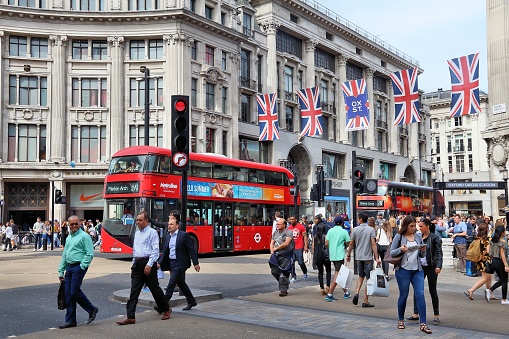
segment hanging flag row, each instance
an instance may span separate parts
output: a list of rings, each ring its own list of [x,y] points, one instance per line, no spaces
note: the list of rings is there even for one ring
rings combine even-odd
[[[456,117],[471,114],[481,113],[479,91],[479,53],[448,60],[451,79],[451,89],[452,95],[450,117]],[[400,125],[421,122],[418,86],[418,68],[410,68],[390,74],[394,95],[395,116],[394,125]],[[369,103],[367,88],[365,79],[348,80],[342,84],[346,113],[346,131],[351,131],[368,129],[370,124]],[[300,89],[297,93],[300,105],[302,125],[300,136],[318,136],[323,134],[322,123],[322,112],[318,87]],[[260,132],[259,141],[271,141],[279,139],[278,115],[276,111],[277,95],[273,94],[261,94],[257,96]]]

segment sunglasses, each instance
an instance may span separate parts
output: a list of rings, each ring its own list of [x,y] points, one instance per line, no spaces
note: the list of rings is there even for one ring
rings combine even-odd
[[[75,226],[79,225],[79,223],[69,223],[70,226]]]

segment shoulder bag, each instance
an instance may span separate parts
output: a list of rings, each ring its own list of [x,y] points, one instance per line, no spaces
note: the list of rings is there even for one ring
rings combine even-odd
[[[393,257],[390,253],[392,251],[388,250],[385,254],[384,259],[383,261],[386,262],[393,264],[395,266],[399,266],[401,265],[401,261],[404,253],[402,251],[402,253],[398,255]],[[399,248],[401,245],[401,237],[400,235],[399,242]]]

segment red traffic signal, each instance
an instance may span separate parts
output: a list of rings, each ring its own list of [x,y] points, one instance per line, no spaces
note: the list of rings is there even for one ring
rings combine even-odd
[[[358,193],[363,193],[365,188],[365,179],[366,168],[364,167],[355,167],[353,171],[352,180],[352,186],[355,192]]]
[[[187,108],[187,102],[185,100],[181,99],[180,99],[176,101],[174,105],[176,111],[178,112],[182,112],[186,110]]]

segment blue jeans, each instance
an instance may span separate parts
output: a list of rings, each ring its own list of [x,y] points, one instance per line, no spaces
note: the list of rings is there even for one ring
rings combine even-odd
[[[300,266],[303,273],[303,274],[307,274],[307,268],[304,262],[303,253],[304,249],[299,249],[301,250],[294,249],[294,257],[296,262],[298,262],[299,266]],[[296,277],[295,266],[293,266],[292,269],[292,275],[291,273],[292,278],[295,278]]]
[[[89,315],[95,308],[86,296],[81,290],[81,286],[85,275],[88,270],[82,270],[79,265],[72,266],[68,265],[66,269],[65,276],[65,292],[66,306],[67,310],[65,319],[67,323],[71,323],[75,324],[77,322],[76,317],[76,306],[77,302]]]
[[[38,233],[34,234],[34,248],[37,249],[41,248],[42,246],[41,242],[42,236],[42,234],[36,234]]]
[[[426,323],[426,308],[424,294],[424,274],[422,270],[407,270],[400,267],[395,273],[396,278],[399,290],[398,307],[398,320],[404,320],[404,316],[409,290],[410,283],[412,284],[414,291],[414,298],[416,302],[420,319],[420,323]]]

